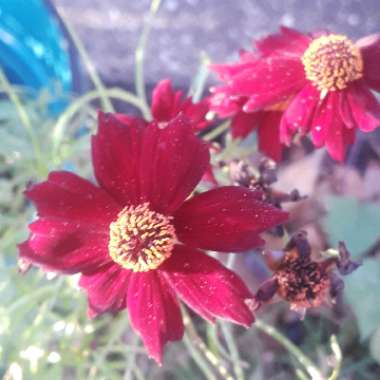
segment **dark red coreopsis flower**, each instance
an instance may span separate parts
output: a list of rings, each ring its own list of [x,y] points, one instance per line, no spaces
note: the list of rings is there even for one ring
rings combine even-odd
[[[372,35],[355,42],[343,35],[327,33],[304,34],[295,30],[283,27],[279,34],[271,35],[256,42],[255,52],[242,52],[239,62],[233,64],[215,65],[214,69],[227,84],[213,89],[215,96],[243,101],[242,110],[247,113],[269,110],[277,107],[284,109],[280,126],[280,140],[289,145],[293,137],[297,133],[303,135],[310,133],[313,143],[317,148],[325,146],[332,157],[340,161],[344,159],[346,147],[354,142],[356,129],[366,132],[371,132],[380,125],[380,106],[371,90],[380,92],[380,72],[377,67],[380,57],[380,35]]]
[[[209,149],[193,132],[187,117],[180,116],[170,121],[164,129],[155,122],[149,124],[139,119],[122,119],[111,114],[100,113],[98,133],[92,138],[92,158],[97,185],[70,172],[60,171],[51,173],[47,180],[28,189],[26,195],[36,206],[39,218],[29,225],[30,238],[19,246],[20,257],[45,269],[69,274],[81,273],[80,286],[87,291],[90,316],[128,309],[132,327],[140,334],[149,353],[156,361],[161,362],[162,350],[165,342],[182,339],[184,329],[178,299],[184,302],[206,320],[213,321],[217,316],[245,326],[250,326],[254,319],[245,302],[252,296],[240,278],[203,251],[241,252],[263,244],[258,234],[287,219],[287,214],[260,200],[260,194],[237,186],[224,187],[208,191],[198,195],[190,196],[209,164]]]
[[[185,98],[182,90],[174,91],[170,79],[166,79],[159,82],[153,90],[152,97],[152,102],[151,109],[154,120],[164,125],[177,116],[182,114],[190,120],[194,131],[200,131],[210,125],[210,121],[205,118],[209,110],[208,99],[203,99],[195,104],[190,97]]]
[[[343,242],[339,242],[339,248],[334,257],[327,258],[319,261],[313,259],[311,249],[305,232],[301,232],[293,236],[283,251],[268,251],[264,252],[266,261],[268,265],[274,272],[271,278],[263,283],[256,294],[255,299],[256,303],[255,307],[256,309],[272,299],[276,294],[282,299],[286,301],[290,304],[290,308],[298,312],[303,316],[307,309],[318,307],[324,304],[329,305],[333,302],[345,285],[341,277],[350,274],[360,266],[360,263],[351,260],[350,255]]]
[[[173,89],[171,81],[168,79],[163,79],[154,88],[152,92],[152,98],[151,111],[153,120],[158,123],[159,127],[163,128],[174,118],[181,115],[187,118],[194,132],[199,132],[210,125],[211,121],[206,119],[206,116],[209,110],[209,100],[206,98],[196,103],[193,102],[191,97],[185,97],[181,90],[176,91]],[[124,114],[114,114],[121,122],[129,123],[134,118]],[[145,124],[149,124],[149,120],[145,120]]]

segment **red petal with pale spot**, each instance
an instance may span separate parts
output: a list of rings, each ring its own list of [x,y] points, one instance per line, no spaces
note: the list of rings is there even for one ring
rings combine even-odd
[[[80,279],[79,285],[87,291],[89,308],[88,309],[88,315],[92,318],[105,312],[116,312],[126,308],[127,302],[128,283],[132,272],[124,269],[112,262],[95,273],[87,274],[83,274]]]
[[[166,127],[161,129],[154,123],[143,127],[135,123],[128,126],[121,125],[112,115],[100,114],[98,134],[93,137],[93,159],[96,176],[100,184],[119,201],[121,205],[149,202],[153,210],[164,213],[169,213],[175,210],[188,196],[200,180],[209,163],[209,154],[207,145],[199,140],[193,133],[187,118],[179,117],[170,121]]]
[[[201,251],[184,246],[176,246],[172,256],[161,266],[160,271],[166,277],[168,282],[182,300],[196,312],[204,318],[210,321],[214,321],[216,317],[222,318],[249,327],[253,321],[255,319],[245,303],[246,299],[252,298],[251,294],[240,278],[231,271],[226,268],[218,261],[208,256]]]
[[[151,357],[155,359],[159,364],[162,360],[162,349],[166,342],[179,340],[182,338],[184,330],[181,313],[177,301],[173,292],[164,279],[154,270],[149,272],[138,272],[131,275],[129,280],[127,301],[130,319],[132,326],[140,335]]]
[[[332,131],[336,124],[335,119],[335,113],[337,113],[337,108],[339,100],[339,93],[335,92],[330,92],[323,100],[316,111],[314,117],[312,124],[311,132],[312,136],[312,141],[317,148],[322,147],[325,143],[328,134],[332,135],[331,131]]]
[[[260,200],[261,192],[253,192],[242,187],[230,186],[211,190],[195,196],[183,204],[174,215],[174,224],[176,228],[177,237],[187,245],[215,251],[232,252],[245,251],[262,245],[263,241],[258,234],[287,220],[288,214]]]
[[[293,136],[298,130],[305,134],[310,130],[313,117],[320,98],[319,91],[315,89],[315,87],[308,83],[295,97],[287,108],[283,115],[280,126],[280,140],[289,145]]]

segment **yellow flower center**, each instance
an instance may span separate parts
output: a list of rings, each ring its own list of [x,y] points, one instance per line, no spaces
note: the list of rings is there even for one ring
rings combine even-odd
[[[144,203],[137,206],[127,206],[118,214],[118,218],[110,224],[109,254],[112,260],[124,268],[136,272],[144,272],[155,269],[161,265],[166,259],[170,257],[176,240],[176,236],[174,227],[171,223],[171,218],[151,210],[148,203]]]
[[[343,90],[351,82],[360,79],[363,74],[363,61],[360,50],[353,42],[343,35],[330,34],[314,39],[306,50],[302,58],[306,76],[321,92],[322,98],[329,91]]]

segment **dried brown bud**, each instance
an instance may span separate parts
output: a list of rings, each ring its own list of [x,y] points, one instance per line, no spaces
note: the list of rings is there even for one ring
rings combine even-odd
[[[348,274],[359,267],[360,264],[351,260],[350,255],[344,243],[339,244],[339,253],[334,257],[319,261],[313,260],[311,253],[311,248],[307,238],[306,232],[302,231],[294,235],[286,245],[283,251],[265,251],[264,256],[267,264],[274,272],[271,278],[263,283],[256,294],[256,302],[258,307],[265,303],[270,301],[276,294],[285,301],[289,302],[291,309],[295,310],[303,315],[307,309],[321,306],[323,304],[331,304],[342,291],[344,287],[344,283],[340,276]]]

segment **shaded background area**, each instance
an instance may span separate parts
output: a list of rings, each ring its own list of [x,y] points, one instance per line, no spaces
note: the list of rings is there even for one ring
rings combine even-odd
[[[186,87],[196,72],[199,61],[200,50],[205,51],[214,62],[232,59],[240,47],[249,47],[252,39],[277,30],[281,24],[307,31],[326,28],[338,33],[344,33],[353,38],[358,38],[364,35],[377,32],[379,28],[380,16],[379,0],[322,0],[316,1],[294,0],[171,0],[164,0],[155,19],[146,53],[146,82],[149,88],[160,78],[169,77],[179,86]],[[133,80],[133,56],[144,18],[150,6],[150,0],[52,0],[52,3],[61,8],[78,33],[106,84],[131,87]]]

